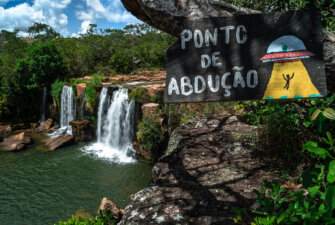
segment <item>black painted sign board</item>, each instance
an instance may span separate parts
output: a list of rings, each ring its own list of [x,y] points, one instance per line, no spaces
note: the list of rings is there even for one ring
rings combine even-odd
[[[320,97],[326,95],[326,83],[323,59],[323,41],[320,10],[300,10],[286,12],[265,14],[245,15],[223,18],[214,18],[191,21],[187,21],[179,39],[167,52],[167,72],[165,96],[165,103],[200,102],[236,100],[279,99],[290,99]]]

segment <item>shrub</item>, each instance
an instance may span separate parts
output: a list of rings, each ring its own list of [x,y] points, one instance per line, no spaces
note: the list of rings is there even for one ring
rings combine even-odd
[[[60,96],[63,86],[63,82],[58,79],[51,85],[51,95],[59,104],[59,100]]]
[[[96,219],[88,219],[86,220],[82,218],[81,217],[77,218],[73,216],[68,220],[66,222],[60,221],[59,221],[58,225],[115,225],[116,223],[116,222],[113,218],[113,214],[108,212],[108,211],[107,207],[103,215],[102,211],[101,211],[96,215]],[[105,215],[107,216],[104,216]]]
[[[92,86],[90,87],[97,89],[101,85],[103,77],[102,76],[98,74],[94,74],[92,79],[88,82],[88,86]]]
[[[90,109],[93,114],[96,104],[97,96],[97,90],[100,86],[102,81],[102,76],[98,74],[94,74],[92,79],[88,82],[87,81],[87,86],[85,90],[85,97],[90,106]]]
[[[137,87],[136,89],[132,91],[129,95],[129,99],[135,99],[136,102],[145,103],[147,103],[151,101],[151,97],[148,90],[146,88],[142,87]]]
[[[89,86],[85,89],[85,96],[86,100],[90,105],[90,106],[94,108],[96,101],[96,97],[97,93],[95,89],[93,87]]]
[[[159,156],[159,152],[160,148],[162,148],[165,141],[165,133],[161,127],[159,118],[152,116],[150,117],[144,116],[142,120],[142,121],[139,122],[138,127],[137,138],[142,145],[145,150],[151,150],[152,159],[155,160]]]

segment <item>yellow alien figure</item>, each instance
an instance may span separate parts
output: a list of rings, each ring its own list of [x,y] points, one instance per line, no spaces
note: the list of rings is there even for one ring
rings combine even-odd
[[[309,52],[302,41],[293,35],[287,35],[279,38],[272,42],[268,48],[267,54],[260,59],[263,62],[274,62],[272,73],[268,84],[264,94],[263,99],[275,99],[296,98],[317,97],[321,96],[319,92],[313,84],[307,71],[301,60],[303,58],[308,58],[314,54]]]

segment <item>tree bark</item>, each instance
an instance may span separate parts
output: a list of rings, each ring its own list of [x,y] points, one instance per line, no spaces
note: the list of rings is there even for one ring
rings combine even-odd
[[[229,3],[223,2],[219,0],[121,0],[126,9],[139,19],[148,24],[172,35],[178,37],[183,27],[184,21],[189,20],[193,20],[205,18],[229,16],[244,14],[262,13],[260,11],[238,7]],[[327,87],[329,91],[335,92],[335,34],[324,29],[323,31],[324,35],[324,60],[326,72],[327,83]]]

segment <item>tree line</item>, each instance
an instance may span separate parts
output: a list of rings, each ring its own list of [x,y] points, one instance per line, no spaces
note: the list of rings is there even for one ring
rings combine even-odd
[[[43,87],[49,87],[57,78],[64,81],[97,73],[106,76],[112,76],[116,74],[127,74],[142,70],[165,69],[166,59],[166,49],[175,42],[176,38],[171,36],[145,24],[128,25],[122,29],[98,29],[97,25],[91,24],[87,32],[76,37],[63,37],[47,24],[36,23],[28,29],[29,37],[18,37],[18,30],[11,32],[2,30],[0,35],[0,121],[17,120],[15,121],[25,120],[34,121],[38,120]]]

